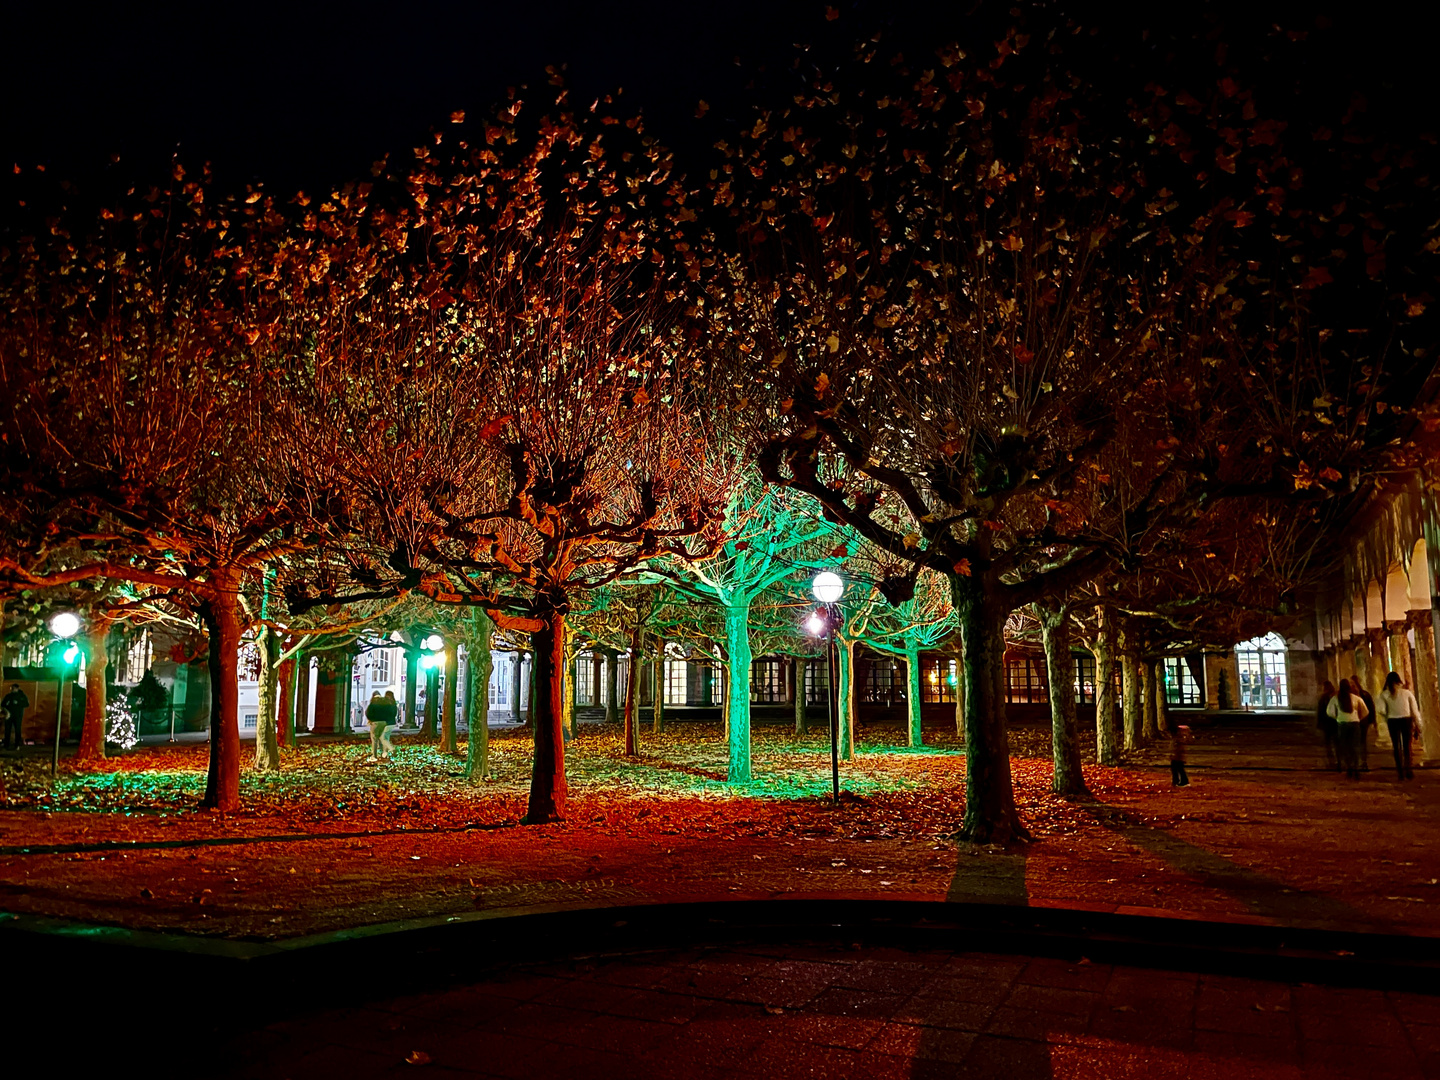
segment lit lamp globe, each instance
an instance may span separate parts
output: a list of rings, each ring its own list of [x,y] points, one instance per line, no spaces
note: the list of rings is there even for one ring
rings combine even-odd
[[[80,619],[72,612],[63,612],[56,615],[52,620],[50,626],[52,633],[57,637],[63,639],[69,639],[77,633],[80,627]]]
[[[844,589],[844,584],[841,578],[833,572],[826,571],[817,574],[812,583],[812,593],[819,602],[826,604],[836,603],[842,596]]]
[[[423,644],[425,648],[431,651],[439,651],[443,645],[443,639],[437,634],[432,634],[426,638]]]
[[[812,612],[808,618],[806,624],[807,629],[811,635],[818,637],[823,636],[826,629],[826,621],[820,612]]]

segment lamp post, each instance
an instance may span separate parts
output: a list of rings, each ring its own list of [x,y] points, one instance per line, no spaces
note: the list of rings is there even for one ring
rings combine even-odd
[[[61,726],[64,684],[66,669],[78,654],[78,646],[72,642],[60,653],[57,668],[57,694],[55,716],[55,738],[52,761],[52,777],[58,772],[58,761],[62,730]],[[50,626],[52,632],[60,642],[69,641],[80,629],[80,619],[72,612],[61,612],[52,619]]]
[[[828,708],[830,727],[833,801],[838,805],[840,790],[838,763],[838,728],[840,723],[837,678],[836,634],[841,624],[842,616],[837,604],[843,594],[844,582],[836,573],[824,571],[816,575],[812,583],[812,593],[822,606],[820,610],[812,614],[807,622],[809,631],[827,642],[828,680]]]

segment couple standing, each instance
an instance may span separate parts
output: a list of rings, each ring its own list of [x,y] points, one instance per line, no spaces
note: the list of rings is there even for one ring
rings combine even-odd
[[[387,691],[383,697],[376,690],[367,706],[365,713],[371,740],[371,761],[391,761],[394,748],[391,742],[391,734],[398,721],[399,706],[392,691]]]

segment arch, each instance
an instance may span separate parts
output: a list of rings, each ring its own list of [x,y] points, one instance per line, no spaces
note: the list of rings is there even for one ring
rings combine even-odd
[[[1369,582],[1364,604],[1364,629],[1381,628],[1384,622],[1383,613],[1384,604],[1379,582],[1373,580]]]
[[[1409,583],[1402,564],[1397,561],[1391,565],[1387,573],[1383,596],[1383,609],[1385,621],[1392,623],[1403,620],[1410,606],[1409,599]]]
[[[1416,543],[1411,556],[1408,586],[1409,610],[1428,610],[1431,606],[1433,588],[1428,561],[1428,552],[1425,539],[1421,539]]]

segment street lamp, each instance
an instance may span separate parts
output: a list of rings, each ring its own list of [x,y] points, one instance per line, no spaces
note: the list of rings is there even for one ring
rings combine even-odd
[[[78,647],[74,642],[70,642],[60,655],[57,671],[57,693],[55,715],[55,739],[52,760],[52,777],[58,770],[58,761],[61,738],[61,719],[65,673],[67,668],[78,656]],[[80,630],[80,620],[73,612],[61,612],[54,616],[50,624],[51,631],[59,641],[68,641]]]
[[[824,606],[811,614],[807,621],[807,627],[811,634],[826,640],[829,678],[827,695],[830,726],[833,801],[838,805],[840,792],[838,758],[839,705],[837,691],[837,667],[836,634],[842,623],[842,614],[836,605],[844,593],[844,582],[836,573],[824,571],[816,575],[812,583],[812,595]]]

